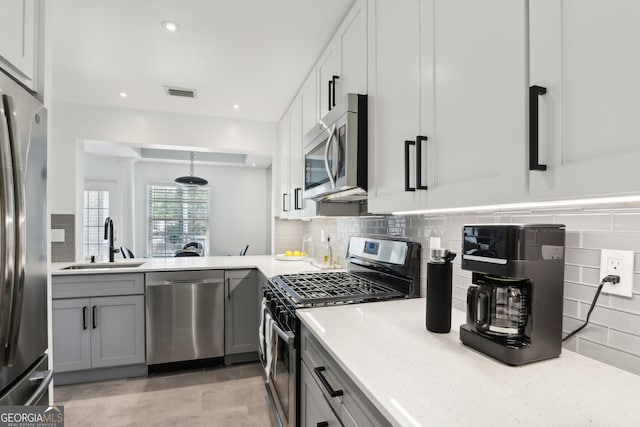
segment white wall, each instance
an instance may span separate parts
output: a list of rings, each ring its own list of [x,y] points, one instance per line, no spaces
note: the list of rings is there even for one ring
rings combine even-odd
[[[195,174],[208,180],[211,191],[210,255],[228,254],[237,255],[246,244],[250,245],[248,255],[270,254],[270,244],[266,242],[270,231],[268,225],[270,194],[268,190],[267,170],[242,167],[225,167],[196,165]],[[147,185],[154,183],[172,183],[176,177],[188,174],[188,165],[160,163],[136,163],[134,167],[135,217],[135,235],[134,254],[139,257],[145,255],[147,234],[146,221]]]
[[[142,146],[168,146],[224,152],[270,155],[275,153],[277,138],[277,125],[272,123],[211,117],[118,108],[54,103],[52,107],[52,120],[49,141],[49,169],[48,176],[50,192],[49,198],[51,214],[76,214],[77,210],[79,185],[83,178],[82,163],[83,154],[82,141],[88,139],[125,143]]]

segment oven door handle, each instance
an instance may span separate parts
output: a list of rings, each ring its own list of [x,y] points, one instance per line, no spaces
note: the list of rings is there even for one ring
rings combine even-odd
[[[325,144],[325,150],[324,154],[325,168],[331,184],[331,186],[334,190],[336,187],[336,180],[333,172],[331,167],[329,163],[329,150],[333,142],[336,130],[336,126],[335,123],[329,131],[329,137]]]
[[[279,327],[275,321],[272,325],[273,330],[285,341],[287,345],[291,345],[294,341],[295,337],[295,335],[293,332],[289,332],[285,331]]]

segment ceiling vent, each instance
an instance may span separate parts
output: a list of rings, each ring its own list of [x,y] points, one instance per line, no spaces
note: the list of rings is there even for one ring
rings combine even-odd
[[[190,98],[195,98],[196,96],[196,90],[192,89],[181,88],[175,87],[165,86],[165,88],[167,95],[172,96]]]

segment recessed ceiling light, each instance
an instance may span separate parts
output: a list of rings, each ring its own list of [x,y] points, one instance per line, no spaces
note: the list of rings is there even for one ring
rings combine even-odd
[[[233,107],[236,111],[237,110],[241,107],[237,104],[234,104]]]
[[[120,92],[120,94],[119,94],[121,98],[127,98],[128,94],[125,92]]]
[[[178,23],[171,21],[163,21],[162,23],[162,27],[166,30],[170,32],[176,32],[180,30],[180,27]]]
[[[256,164],[254,161],[252,164],[252,167],[255,167],[256,165]]]

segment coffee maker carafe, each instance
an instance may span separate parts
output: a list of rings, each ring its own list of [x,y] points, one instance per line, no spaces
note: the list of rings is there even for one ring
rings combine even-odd
[[[518,365],[557,356],[561,353],[561,343],[565,229],[563,225],[542,224],[508,225],[493,224],[489,225],[468,225],[463,227],[462,269],[472,270],[472,283],[467,292],[467,322],[460,327],[460,339],[465,344],[511,365]]]

